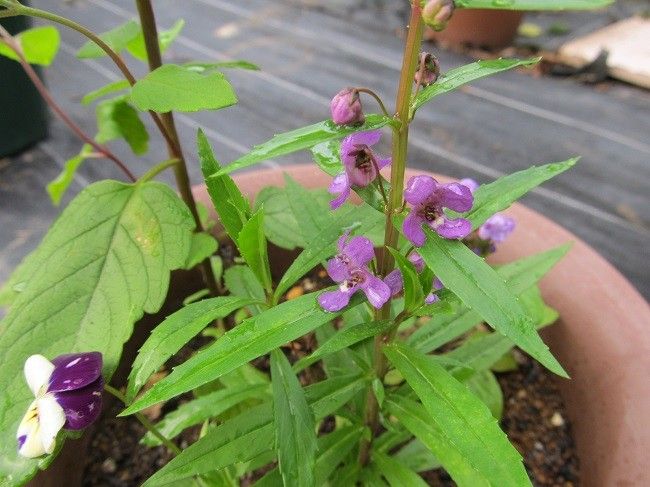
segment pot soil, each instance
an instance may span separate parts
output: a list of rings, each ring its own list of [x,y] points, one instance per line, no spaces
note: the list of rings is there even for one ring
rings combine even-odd
[[[552,376],[533,362],[524,362],[517,373],[502,375],[499,379],[506,395],[503,425],[514,443],[520,447],[537,485],[575,485],[575,460],[571,456],[571,436],[556,434],[572,429],[581,472],[581,484],[591,487],[632,486],[650,485],[650,472],[646,467],[646,455],[650,448],[650,382],[647,375],[650,368],[650,309],[644,299],[624,277],[591,248],[571,233],[537,213],[516,203],[506,212],[517,220],[517,229],[492,258],[495,263],[507,262],[572,241],[573,249],[542,281],[540,286],[545,300],[560,313],[561,320],[543,332],[545,340],[573,379],[569,381]],[[117,470],[123,461],[127,470],[143,464],[157,467],[166,461],[165,453],[146,454],[136,446],[132,452],[114,453],[115,441],[127,447],[134,444],[141,430],[124,420],[112,421],[108,415],[98,424],[103,432],[94,441],[108,444],[104,455],[86,469],[86,485],[136,485],[142,480],[126,479],[120,484],[113,483],[120,475]],[[267,185],[283,186],[283,170],[306,187],[326,187],[330,179],[313,165],[292,165],[279,169],[266,169],[239,175],[235,178],[245,194],[252,197]],[[80,485],[81,469],[74,471],[71,465],[79,466],[79,449],[90,443],[92,434],[86,434],[82,440],[68,443],[55,463],[55,468],[41,473],[32,486]],[[177,302],[192,291],[177,285],[169,299]],[[195,187],[196,197],[211,207],[204,187]],[[130,431],[136,437],[122,438],[122,431]],[[111,440],[112,428],[123,428]],[[96,472],[107,472],[99,484]],[[146,319],[150,328],[161,320]],[[538,428],[551,425],[541,433]],[[407,178],[416,173],[408,170]],[[439,475],[435,481],[446,481]],[[549,472],[546,468],[560,468]],[[136,328],[144,332],[145,326]]]

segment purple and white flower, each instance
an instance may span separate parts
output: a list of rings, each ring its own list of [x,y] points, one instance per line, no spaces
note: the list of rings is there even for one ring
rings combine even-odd
[[[331,101],[330,108],[333,122],[338,125],[353,124],[362,124],[365,120],[358,90],[351,88],[346,88],[335,95]]]
[[[29,407],[18,428],[17,434],[18,450],[21,455],[30,458],[34,458],[54,452],[57,434],[61,429],[78,430],[85,428],[97,418],[101,411],[103,380],[101,375],[102,365],[102,355],[98,352],[81,353],[61,355],[50,361],[41,355],[32,355],[25,361],[24,370],[26,381],[35,398]]]
[[[403,277],[401,272],[399,269],[395,269],[388,274],[384,280],[388,284],[391,291],[391,295],[394,296],[403,290]],[[433,278],[432,287],[433,291],[428,294],[425,298],[425,304],[432,304],[439,301],[439,297],[433,292],[444,288],[444,286],[440,280],[436,277]],[[414,266],[417,272],[420,273],[425,269],[425,263],[419,253],[414,251],[409,254],[407,258]]]
[[[368,265],[374,257],[374,250],[372,242],[363,236],[356,236],[349,239],[347,232],[338,241],[338,254],[328,262],[327,271],[330,277],[340,285],[338,290],[325,292],[318,297],[319,303],[324,310],[334,312],[341,310],[349,303],[351,296],[359,290],[363,291],[371,305],[376,308],[380,308],[390,299],[391,291],[388,285],[369,270]]]
[[[330,202],[331,209],[335,209],[339,207],[346,201],[350,194],[352,186],[365,187],[375,180],[378,176],[378,170],[390,165],[391,159],[374,153],[370,147],[379,142],[382,133],[378,130],[355,133],[344,138],[341,144],[340,156],[345,170],[334,178],[328,190],[332,194],[340,195]]]
[[[418,247],[424,245],[426,238],[421,224],[425,223],[439,234],[442,238],[457,239],[466,237],[471,231],[471,223],[466,219],[462,218],[450,219],[444,214],[444,207],[459,212],[465,212],[471,209],[473,202],[473,197],[469,188],[459,183],[440,183],[430,176],[421,175],[410,178],[404,193],[405,200],[413,206],[405,219],[403,225],[403,232],[406,238],[414,245]]]

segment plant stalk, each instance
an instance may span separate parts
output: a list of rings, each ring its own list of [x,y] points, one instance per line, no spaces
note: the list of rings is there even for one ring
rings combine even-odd
[[[203,228],[192,192],[186,163],[172,113],[168,112],[160,114],[161,123],[169,137],[167,141],[168,151],[170,159],[177,159],[179,163],[174,165],[174,172],[177,186],[182,198],[189,208],[195,221],[197,231],[202,231]],[[136,0],[137,7],[144,39],[150,71],[155,70],[162,65],[162,60],[154,11],[150,0]],[[201,269],[205,283],[213,296],[218,295],[218,288],[209,258],[201,263]]]
[[[408,144],[409,122],[409,113],[414,75],[416,70],[423,32],[422,11],[419,0],[413,0],[411,4],[411,13],[405,46],[396,102],[396,111],[395,118],[401,122],[399,128],[394,130],[393,137],[391,172],[391,186],[389,202],[386,213],[386,220],[384,246],[378,258],[378,268],[380,276],[386,276],[394,267],[394,260],[387,247],[396,248],[399,234],[393,223],[394,212],[402,207]],[[379,406],[373,391],[370,386],[367,393],[364,423],[370,430],[370,438],[362,438],[359,453],[359,464],[364,465],[368,464],[373,438],[378,428]],[[374,373],[382,381],[387,371],[387,363],[382,351],[383,345],[393,340],[397,332],[398,322],[387,332],[374,338]],[[374,314],[377,320],[390,319],[390,301]]]

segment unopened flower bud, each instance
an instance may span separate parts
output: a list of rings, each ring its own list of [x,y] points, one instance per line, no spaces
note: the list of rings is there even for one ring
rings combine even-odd
[[[436,31],[441,31],[446,27],[448,22],[451,18],[455,8],[454,0],[428,0],[422,12],[422,16],[424,23]]]
[[[339,125],[350,124],[362,124],[365,120],[360,99],[359,92],[353,88],[346,88],[335,95],[332,100],[330,105],[333,122]]]
[[[416,71],[414,77],[415,82],[423,86],[426,86],[433,83],[438,79],[440,72],[440,65],[438,59],[430,53],[422,52],[419,57],[419,63]]]

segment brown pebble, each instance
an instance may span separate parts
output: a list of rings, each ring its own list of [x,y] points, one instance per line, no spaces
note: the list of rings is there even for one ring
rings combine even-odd
[[[102,464],[101,468],[103,472],[108,473],[113,473],[117,470],[117,466],[115,460],[112,458],[107,458]]]
[[[287,300],[291,300],[299,297],[303,295],[304,291],[302,287],[300,286],[295,286],[289,290],[286,295]]]
[[[525,389],[521,389],[517,391],[516,396],[519,399],[523,399],[527,397],[527,393]]]
[[[553,415],[550,420],[551,425],[555,427],[561,427],[565,424],[564,419],[560,413],[556,411]]]

